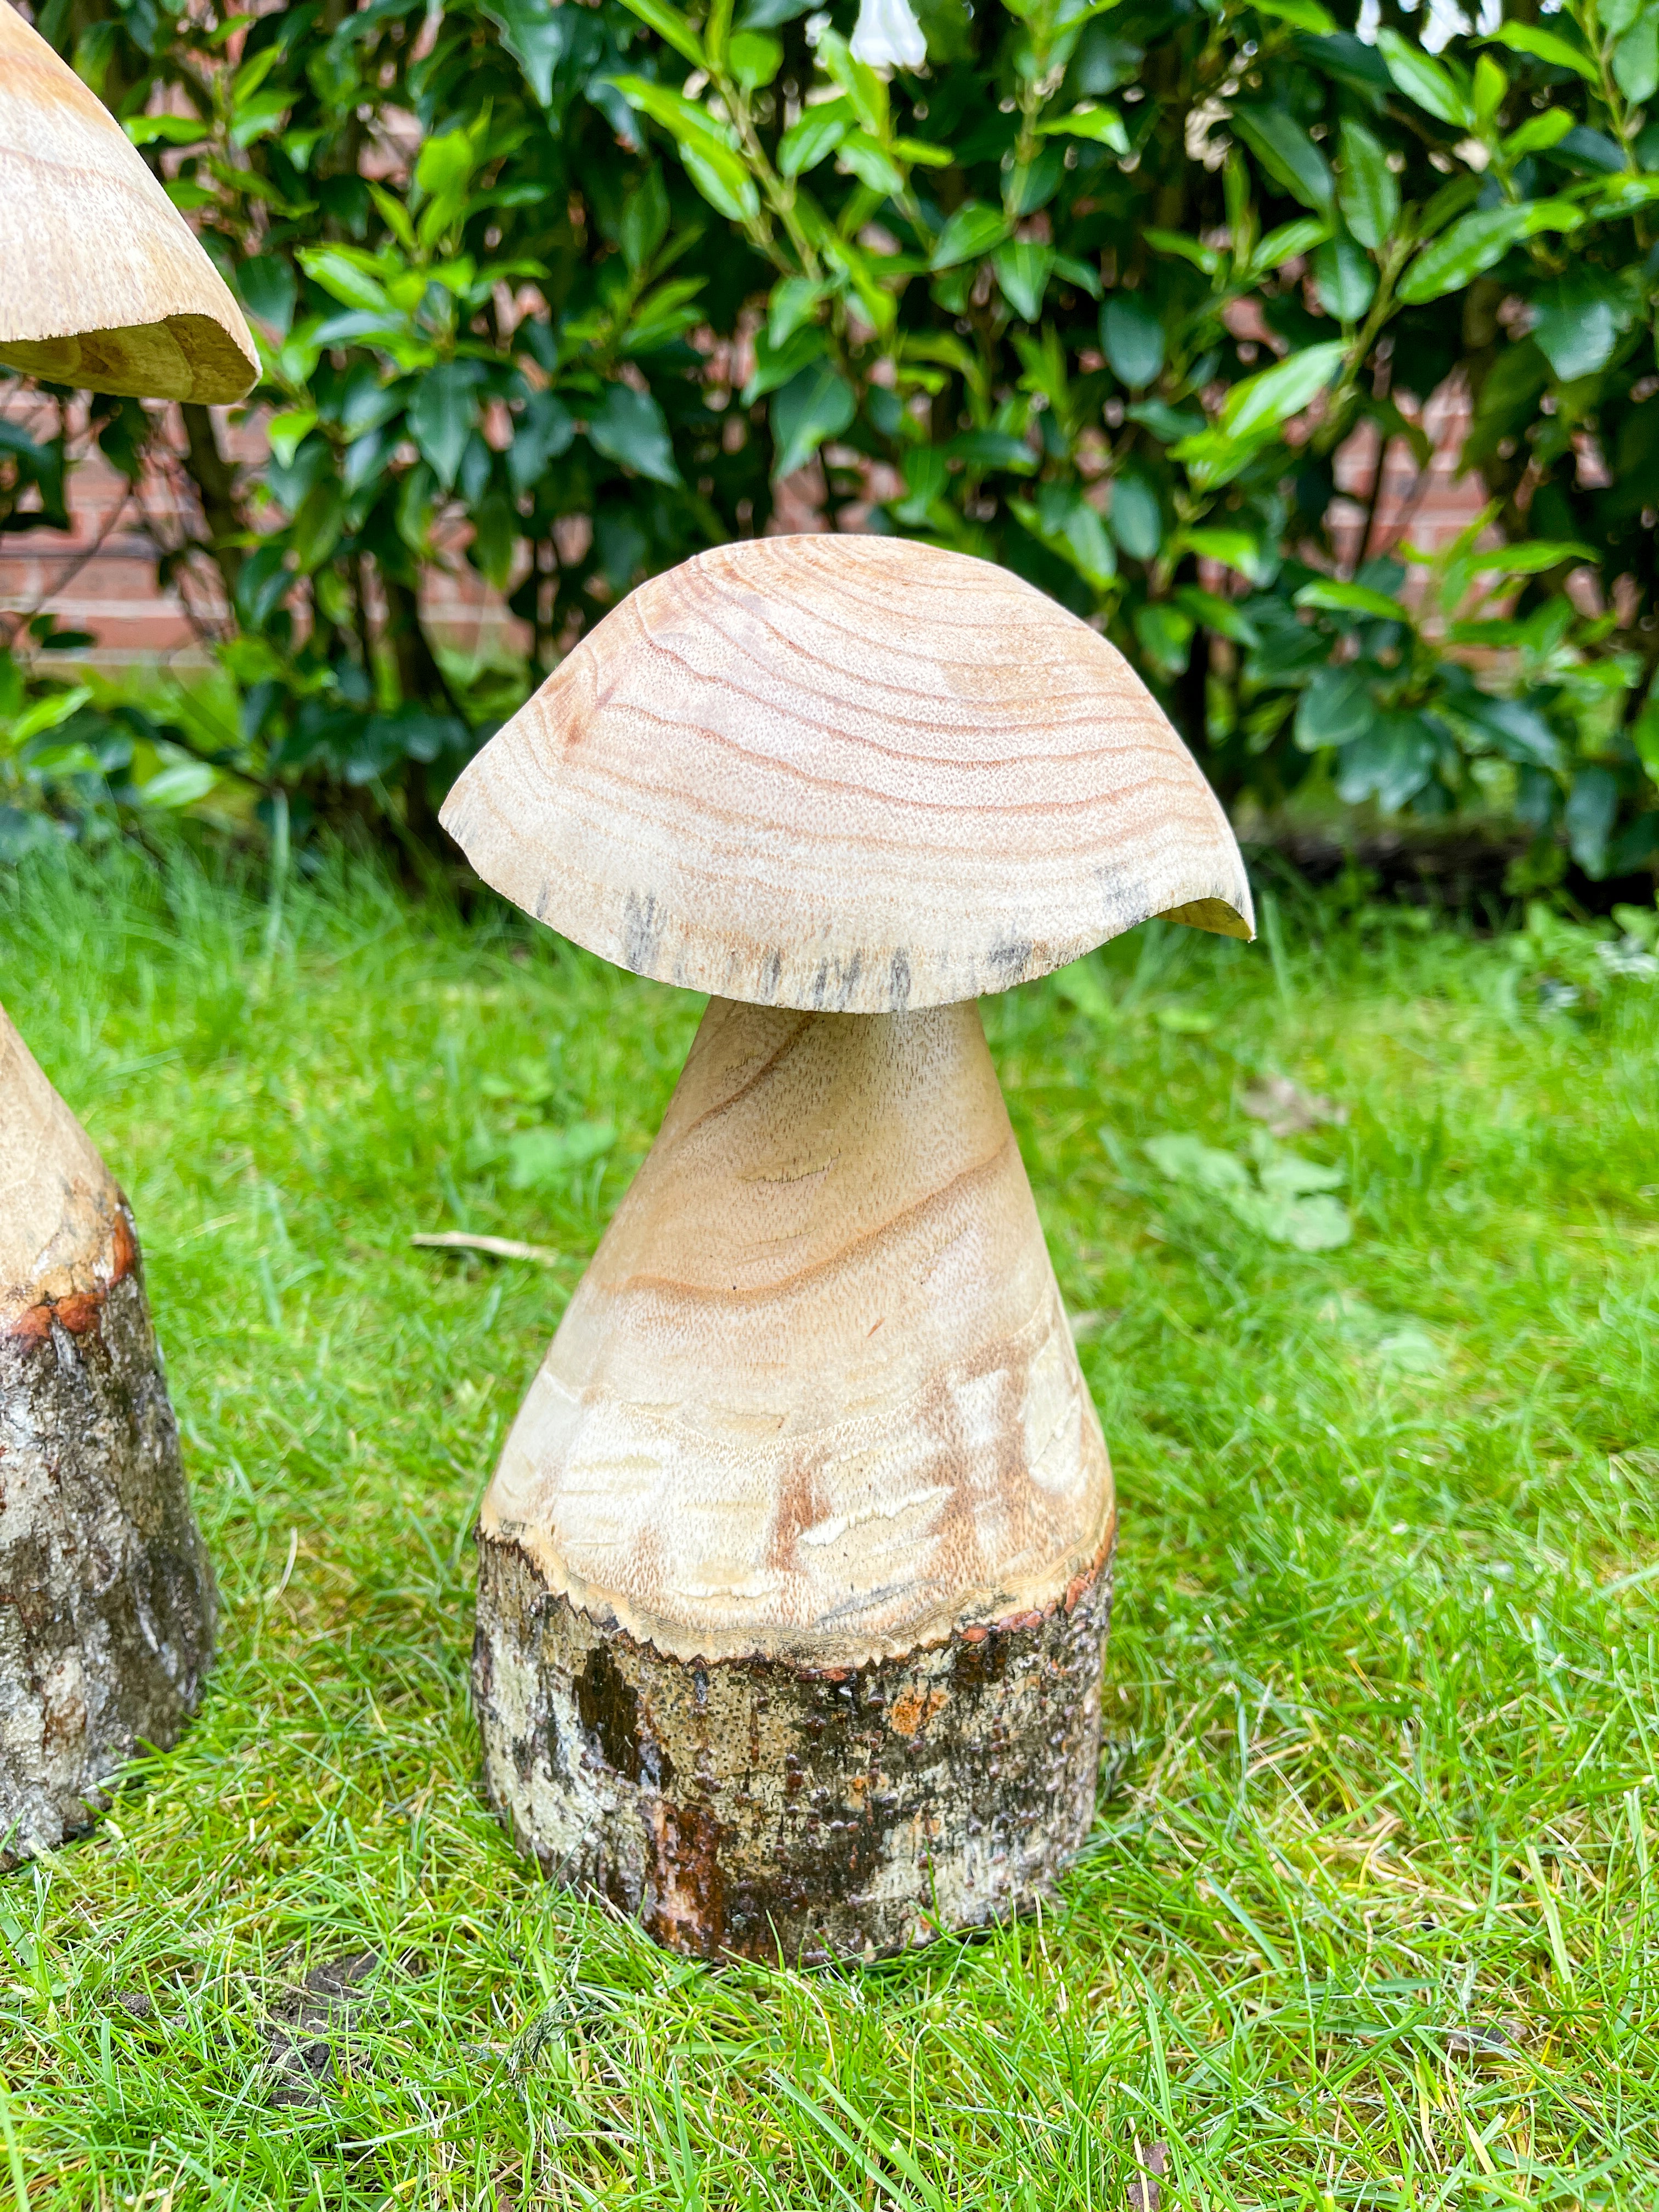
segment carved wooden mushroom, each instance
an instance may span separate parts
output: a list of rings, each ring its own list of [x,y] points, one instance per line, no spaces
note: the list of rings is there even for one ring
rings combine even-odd
[[[1249,889],[1223,810],[1149,695],[1108,643],[1031,587],[983,562],[884,538],[796,537],[723,547],[641,587],[599,625],[457,782],[442,819],[487,881],[579,943],[636,972],[713,994],[659,1137],[598,1249],[514,1424],[483,1509],[474,1685],[490,1795],[520,1844],[559,1879],[596,1887],[675,1949],[802,1959],[882,1953],[1017,1911],[1047,1889],[1087,1829],[1094,1797],[1115,1516],[1110,1471],[974,1001],[1054,968],[1154,914],[1248,937]]]
[[[192,1516],[142,1279],[137,1241],[127,1203],[87,1136],[0,1008],[0,1868],[55,1845],[93,1818],[113,1771],[140,1746],[167,1747],[195,1706],[211,1651],[216,1598],[208,1559]],[[0,0],[0,361],[27,373],[100,391],[215,403],[242,398],[258,376],[258,353],[227,288],[118,125],[48,46]]]
[[[121,128],[75,73],[4,0],[0,0],[0,362],[58,383],[106,392],[207,403],[227,403],[243,398],[259,374],[257,350],[233,295]]]
[[[53,1846],[90,1820],[112,1771],[140,1745],[169,1746],[195,1705],[211,1650],[216,1594],[207,1556],[191,1511],[171,1411],[143,1291],[137,1243],[128,1204],[89,1139],[0,1009],[0,1867]]]

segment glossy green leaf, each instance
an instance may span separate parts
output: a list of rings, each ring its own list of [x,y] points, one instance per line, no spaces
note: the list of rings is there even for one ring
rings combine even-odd
[[[1010,507],[1022,525],[1099,592],[1109,587],[1116,574],[1115,548],[1100,514],[1073,485],[1043,484],[1034,500],[1012,500]]]
[[[857,402],[851,388],[830,361],[822,359],[799,372],[771,400],[771,418],[775,446],[774,477],[787,477],[807,465],[824,442],[847,429],[854,419]]]
[[[838,162],[872,191],[889,197],[904,190],[903,172],[878,142],[862,129],[849,131],[842,140],[837,149]]]
[[[1249,259],[1249,276],[1252,282],[1274,271],[1289,260],[1311,253],[1330,234],[1329,222],[1319,217],[1303,217],[1270,231],[1263,237]]]
[[[1406,609],[1396,600],[1376,589],[1355,582],[1328,579],[1306,586],[1295,593],[1295,605],[1307,609],[1351,613],[1387,622],[1400,623],[1408,619]]]
[[[586,433],[592,446],[605,457],[642,477],[666,485],[678,485],[682,480],[673,456],[672,441],[661,408],[652,395],[620,382],[608,387],[599,407],[589,413]]]
[[[1001,211],[970,199],[957,209],[947,220],[930,257],[929,268],[942,271],[992,252],[1006,236],[1010,226]]]
[[[1378,31],[1375,44],[1397,88],[1429,114],[1447,124],[1468,130],[1474,121],[1471,100],[1448,67],[1423,52],[1391,27]]]
[[[679,154],[689,177],[704,198],[731,222],[742,222],[756,220],[760,211],[759,190],[738,156],[722,149],[711,150],[702,143],[683,143]]]
[[[1617,776],[1607,768],[1592,764],[1577,768],[1565,810],[1564,821],[1573,859],[1595,880],[1607,874],[1607,850],[1620,802]]]
[[[1166,602],[1144,604],[1135,609],[1133,618],[1133,633],[1157,673],[1170,680],[1180,675],[1188,667],[1196,623],[1184,610]]]
[[[1647,104],[1659,88],[1659,10],[1651,9],[1619,40],[1611,61],[1613,76],[1628,102],[1638,107]]]
[[[291,464],[300,445],[316,426],[319,418],[314,409],[283,411],[270,417],[266,427],[266,434],[272,453],[285,465]]]
[[[956,158],[951,147],[906,136],[897,136],[891,142],[891,149],[896,157],[906,163],[929,167],[949,167]]]
[[[1065,155],[1062,149],[1050,144],[1042,146],[1033,161],[1027,164],[1017,164],[1009,171],[1004,191],[1004,206],[1011,221],[1033,214],[1046,205],[1054,197],[1065,173]]]
[[[773,349],[780,349],[799,328],[813,318],[820,303],[827,296],[828,287],[804,277],[795,276],[781,279],[771,293],[769,307],[768,337]]]
[[[1072,256],[1056,252],[1054,260],[1054,273],[1056,277],[1085,291],[1093,299],[1100,300],[1103,289],[1098,270],[1089,263]]]
[[[828,342],[823,330],[809,321],[795,326],[781,345],[774,346],[769,328],[757,332],[755,343],[755,369],[740,393],[740,404],[745,407],[782,386],[826,352]]]
[[[636,274],[648,267],[667,234],[670,220],[669,203],[659,166],[653,162],[624,202],[618,238],[629,269]]]
[[[1125,470],[1113,480],[1109,493],[1109,520],[1113,536],[1122,550],[1134,559],[1147,562],[1156,557],[1163,541],[1163,518],[1158,494],[1150,480],[1138,471]]]
[[[1196,625],[1248,649],[1260,641],[1254,624],[1239,605],[1204,587],[1188,584],[1178,586],[1173,595],[1174,604],[1192,618]]]
[[[1151,305],[1138,294],[1115,292],[1106,301],[1101,311],[1100,333],[1103,353],[1114,373],[1129,390],[1139,390],[1157,381],[1165,360],[1165,336],[1162,321]]]
[[[1326,240],[1315,256],[1314,270],[1316,295],[1328,313],[1344,324],[1357,324],[1370,307],[1376,289],[1376,271],[1362,247],[1350,237],[1340,236]]]
[[[1035,322],[1040,317],[1044,294],[1053,270],[1054,249],[1046,245],[1012,241],[997,248],[992,256],[992,266],[1003,295],[1013,313],[1027,322]]]
[[[1232,569],[1253,583],[1265,584],[1278,567],[1278,558],[1252,535],[1242,530],[1217,526],[1205,526],[1183,530],[1180,544],[1202,559]]]
[[[894,505],[893,512],[901,521],[914,528],[926,525],[934,503],[945,495],[949,481],[948,462],[938,447],[925,446],[907,453],[902,468],[906,495]]]
[[[407,417],[410,434],[441,486],[447,491],[454,485],[465,449],[477,418],[477,389],[481,375],[480,365],[472,362],[447,363],[434,368],[421,379],[410,404]]]
[[[1219,250],[1186,235],[1153,226],[1141,233],[1146,243],[1157,252],[1178,257],[1188,261],[1206,276],[1213,277],[1218,275],[1224,264],[1224,257]]]
[[[1384,149],[1369,129],[1350,118],[1343,122],[1340,141],[1340,173],[1338,185],[1339,204],[1350,232],[1363,246],[1379,249],[1392,237],[1401,206],[1398,183],[1389,167]]]
[[[573,21],[556,0],[488,0],[485,13],[501,29],[504,46],[517,62],[539,106],[545,109],[553,104],[555,76],[573,46]],[[362,21],[369,15],[367,9],[349,21]]]
[[[1349,666],[1328,666],[1317,671],[1300,697],[1294,722],[1294,741],[1301,750],[1310,752],[1344,745],[1363,734],[1376,714],[1367,683],[1358,671]]]
[[[1130,137],[1122,118],[1115,110],[1102,106],[1091,106],[1079,108],[1064,116],[1046,118],[1037,125],[1041,135],[1065,135],[1107,146],[1119,155],[1127,155],[1130,150]]]
[[[809,173],[836,149],[855,123],[850,103],[840,98],[811,106],[785,133],[779,144],[778,166],[781,175],[793,179]]]
[[[1559,380],[1568,383],[1603,368],[1617,349],[1622,325],[1618,303],[1607,297],[1584,296],[1569,285],[1558,283],[1542,301],[1534,301],[1536,312],[1531,334]]]
[[[1453,700],[1454,710],[1503,757],[1518,764],[1553,770],[1564,764],[1560,740],[1540,713],[1523,701],[1492,696],[1476,691],[1470,696]]]
[[[1559,32],[1533,23],[1505,22],[1487,36],[1487,43],[1497,43],[1508,50],[1537,58],[1555,68],[1568,70],[1594,86],[1600,83],[1600,73],[1592,57]],[[1564,24],[1571,20],[1563,14],[1554,20]]]
[[[855,58],[847,40],[825,24],[818,27],[813,48],[819,64],[848,96],[862,126],[879,140],[885,137],[889,125],[890,99],[886,80],[880,72]]]
[[[1218,427],[1227,436],[1243,440],[1276,428],[1304,410],[1340,371],[1345,349],[1338,342],[1311,346],[1231,387],[1224,404]]]
[[[992,468],[1010,470],[1018,473],[1033,473],[1038,460],[1025,441],[1012,432],[988,428],[967,432],[950,441],[945,449],[948,458],[960,460],[976,471]]]
[[[1398,297],[1407,305],[1421,305],[1467,285],[1474,277],[1495,264],[1515,243],[1540,233],[1572,231],[1584,220],[1583,210],[1561,198],[1477,210],[1464,216],[1413,258],[1398,288]]]
[[[1231,118],[1232,127],[1270,177],[1316,213],[1328,215],[1334,204],[1334,187],[1330,168],[1321,150],[1286,109],[1236,106]]]
[[[1509,78],[1490,53],[1482,53],[1475,63],[1472,88],[1474,106],[1478,125],[1484,133],[1493,126],[1509,92]]]
[[[1407,714],[1379,714],[1370,728],[1340,750],[1334,779],[1339,797],[1352,805],[1373,799],[1384,812],[1396,811],[1420,791],[1431,779],[1438,750],[1435,726],[1419,716]]]
[[[331,295],[347,307],[384,313],[389,304],[384,283],[372,267],[372,258],[345,248],[331,246],[302,249],[296,257],[305,271]]]
[[[1469,562],[1474,573],[1514,575],[1541,574],[1563,564],[1595,563],[1599,557],[1593,549],[1577,541],[1531,540],[1476,554]]]
[[[621,76],[612,81],[628,103],[664,127],[682,148],[696,148],[707,160],[726,159],[740,177],[748,175],[737,152],[730,126],[716,118],[704,107],[672,89],[638,77]]]
[[[161,768],[139,787],[142,805],[176,811],[195,804],[212,793],[219,779],[216,768],[204,761],[176,759]]]
[[[783,57],[782,42],[766,33],[745,29],[730,37],[726,50],[727,64],[737,83],[751,93],[772,82],[781,67]]]
[[[1250,0],[1256,13],[1285,23],[1295,28],[1316,36],[1329,36],[1338,31],[1337,23],[1318,0]]]
[[[708,60],[701,37],[681,10],[669,4],[669,0],[623,0],[625,7],[696,68],[707,68]]]
[[[1552,108],[1525,121],[1504,141],[1504,154],[1512,161],[1526,155],[1547,150],[1559,144],[1577,127],[1576,119],[1566,109]]]
[[[199,143],[211,135],[212,124],[198,117],[167,113],[129,117],[122,125],[131,143],[140,149],[159,142],[176,147]]]
[[[515,489],[522,492],[535,485],[552,461],[569,448],[576,434],[575,422],[566,403],[552,392],[532,392],[507,453],[508,474]]]

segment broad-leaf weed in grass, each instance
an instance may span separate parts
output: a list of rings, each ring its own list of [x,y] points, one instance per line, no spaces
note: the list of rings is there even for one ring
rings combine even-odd
[[[6,1002],[133,1196],[194,1486],[225,1593],[222,1650],[203,1713],[174,1752],[143,1763],[92,1838],[0,1881],[0,2192],[31,2207],[217,2206],[1127,2208],[1237,2208],[1595,2206],[1650,2212],[1659,2196],[1654,1858],[1659,1851],[1659,986],[1561,925],[1480,940],[1452,924],[1281,898],[1269,948],[1150,927],[1066,975],[988,1004],[987,1024],[1114,1452],[1124,1511],[1100,1818],[1057,1903],[1038,1920],[855,1973],[691,1966],[533,1876],[483,1808],[466,1693],[473,1512],[502,1433],[586,1256],[652,1137],[699,1009],[495,913],[470,927],[342,861],[289,893],[283,916],[182,855],[161,866],[36,855],[0,888]],[[1145,1147],[1164,1133],[1250,1158],[1246,1097],[1279,1078],[1348,1111],[1297,1136],[1297,1156],[1340,1175],[1351,1242],[1302,1252],[1154,1169]],[[410,1232],[447,1227],[532,1240],[564,1255],[551,1270],[410,1249]],[[1576,1002],[1540,988],[1578,960]]]

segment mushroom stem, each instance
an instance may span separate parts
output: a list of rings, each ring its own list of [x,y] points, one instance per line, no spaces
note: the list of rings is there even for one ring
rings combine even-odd
[[[1048,1887],[1092,1811],[1114,1513],[1109,1468],[975,1004],[886,1015],[815,1014],[711,1000],[657,1141],[601,1243],[514,1426],[483,1510],[476,1685],[491,1795],[519,1840],[550,1873],[599,1888],[676,1949],[810,1959],[885,1951],[1018,1910]]]
[[[57,1844],[94,1817],[113,1771],[141,1746],[169,1747],[195,1706],[211,1650],[216,1600],[212,1573],[190,1508],[174,1425],[149,1316],[131,1212],[94,1148],[0,1012],[0,1869]]]

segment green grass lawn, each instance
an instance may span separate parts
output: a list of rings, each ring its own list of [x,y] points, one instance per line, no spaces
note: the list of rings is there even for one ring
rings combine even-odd
[[[203,1712],[177,1750],[140,1770],[94,1837],[0,1881],[0,2207],[236,2206],[1113,2208],[1150,2205],[1146,2166],[1172,2208],[1659,2205],[1659,982],[1614,974],[1584,930],[1492,936],[1281,891],[1255,948],[1153,925],[1065,975],[989,1004],[987,1024],[1114,1456],[1123,1518],[1100,1811],[1091,1841],[1043,1917],[861,1972],[712,1971],[659,1954],[629,1927],[537,1880],[483,1808],[466,1688],[475,1510],[509,1418],[609,1212],[649,1143],[700,1009],[503,917],[463,923],[346,868],[290,890],[280,915],[191,865],[70,860],[0,878],[0,994],[132,1195],[192,1481],[224,1594],[222,1648]],[[1347,1111],[1274,1147],[1243,1099],[1277,1074]],[[410,1232],[459,1226],[556,1247],[552,1269],[413,1250]],[[611,1150],[538,1186],[529,1128],[611,1123]],[[1290,1211],[1300,1176],[1286,1154],[1342,1173],[1309,1216]]]

